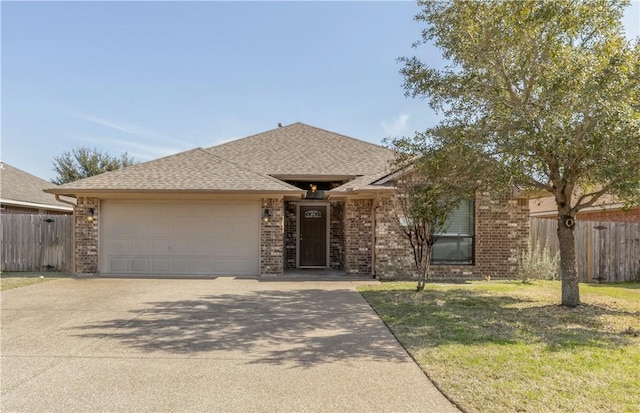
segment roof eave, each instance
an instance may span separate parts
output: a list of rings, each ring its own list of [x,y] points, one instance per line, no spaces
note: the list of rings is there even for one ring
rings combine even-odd
[[[337,197],[342,197],[359,196],[366,195],[389,194],[393,194],[397,191],[395,187],[382,187],[378,188],[363,188],[350,190],[334,191],[330,191],[326,193],[329,199]]]
[[[123,194],[134,194],[138,193],[147,194],[251,194],[255,195],[260,194],[268,194],[301,195],[306,194],[306,191],[289,189],[275,190],[254,189],[244,190],[214,189],[207,190],[205,189],[192,190],[188,189],[85,189],[87,188],[79,189],[52,188],[43,191],[53,194],[75,197],[76,195]]]
[[[61,211],[73,211],[73,208],[69,206],[47,204],[31,202],[0,198],[0,203],[6,205],[12,205],[21,207],[25,207],[43,209]]]

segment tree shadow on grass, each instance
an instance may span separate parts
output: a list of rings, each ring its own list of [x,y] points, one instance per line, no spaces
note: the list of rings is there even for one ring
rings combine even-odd
[[[597,283],[592,283],[586,284],[593,288],[609,288],[611,287],[627,289],[640,289],[640,282],[635,281],[637,282],[630,282],[608,283],[602,283],[596,284]]]
[[[450,344],[463,344],[468,345],[481,343],[506,344],[541,342],[551,351],[577,347],[612,348],[626,346],[632,343],[632,337],[622,332],[609,329],[601,316],[612,316],[627,317],[631,320],[640,318],[640,312],[631,312],[584,304],[573,309],[555,305],[536,305],[534,300],[508,295],[492,295],[479,291],[467,289],[427,290],[421,293],[404,290],[369,290],[362,293],[394,332],[402,337],[408,347],[434,346]]]
[[[216,351],[231,352],[230,357],[249,358],[248,363],[293,364],[297,367],[307,367],[321,363],[358,358],[382,359],[388,361],[406,361],[406,354],[365,302],[352,290],[331,291],[315,289],[301,289],[293,291],[262,291],[249,294],[233,294],[205,295],[192,300],[179,300],[146,303],[145,308],[129,311],[131,316],[75,327],[79,337],[115,340],[118,344],[140,351],[195,355]]]

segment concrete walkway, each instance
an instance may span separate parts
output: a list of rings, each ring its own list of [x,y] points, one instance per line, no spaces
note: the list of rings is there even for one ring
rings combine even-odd
[[[253,279],[218,278],[189,280],[153,279],[63,279],[1,292],[1,412],[189,412],[193,411],[222,412],[450,412],[457,411],[433,386],[354,288],[365,281],[260,281]]]

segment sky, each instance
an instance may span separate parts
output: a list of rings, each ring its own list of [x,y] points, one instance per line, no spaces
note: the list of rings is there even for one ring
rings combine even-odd
[[[421,25],[412,19],[420,10],[414,1],[360,2],[126,2],[0,2],[1,33],[1,160],[46,180],[54,179],[53,158],[78,146],[96,148],[116,156],[126,152],[139,161],[146,161],[197,147],[207,147],[276,128],[278,124],[301,122],[378,144],[386,137],[408,136],[437,124],[439,118],[423,100],[405,97],[397,57],[416,55],[432,64],[442,64],[436,49],[412,49],[411,44],[420,38]],[[624,19],[628,37],[640,36],[640,0],[634,0]]]

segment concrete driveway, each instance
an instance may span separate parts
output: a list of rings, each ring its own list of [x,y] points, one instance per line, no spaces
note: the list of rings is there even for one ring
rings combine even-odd
[[[395,411],[445,412],[456,410],[433,386],[355,289],[360,282],[338,281],[277,281],[261,282],[255,279],[218,278],[194,280],[142,279],[63,279],[1,292],[1,411],[92,412],[180,412],[201,411],[361,412]]]

